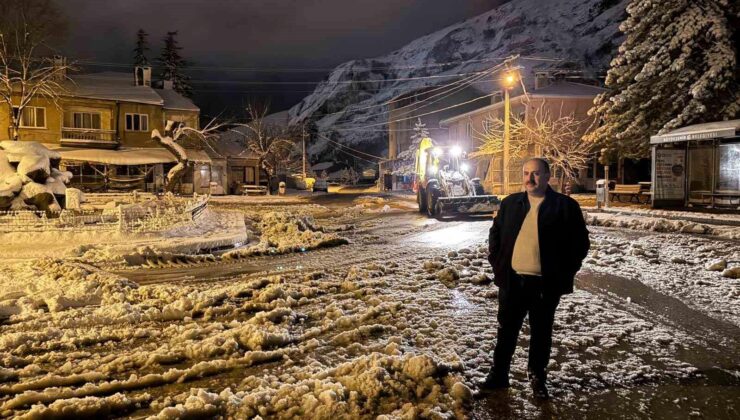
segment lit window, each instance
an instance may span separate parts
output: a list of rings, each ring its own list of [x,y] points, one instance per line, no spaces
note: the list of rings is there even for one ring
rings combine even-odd
[[[73,112],[73,128],[96,129],[101,129],[101,117],[99,113],[81,112]]]
[[[130,114],[126,113],[126,131],[148,131],[148,114]]]
[[[22,114],[20,118],[20,127],[29,128],[46,128],[45,119],[45,108],[39,107],[28,106],[23,108]],[[14,113],[17,117],[19,107],[14,107]]]

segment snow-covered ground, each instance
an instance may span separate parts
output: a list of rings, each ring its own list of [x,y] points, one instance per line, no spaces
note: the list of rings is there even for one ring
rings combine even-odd
[[[201,261],[204,270],[230,272],[228,276],[206,273],[183,280],[165,280],[137,283],[76,258],[53,258],[0,263],[0,409],[0,416],[24,418],[127,416],[162,418],[204,417],[265,418],[460,418],[476,413],[477,382],[486,375],[495,339],[496,292],[486,258],[488,218],[442,222],[422,218],[393,198],[359,197],[337,203],[252,204],[227,200],[211,209],[213,218],[226,220],[234,214],[255,235],[251,244],[240,249],[240,258]],[[656,393],[668,384],[692,383],[707,377],[700,361],[687,355],[708,345],[700,333],[679,328],[628,299],[583,288],[563,298],[555,320],[553,359],[550,366],[553,402],[566,409],[558,417],[588,417],[592,399],[647,387],[628,416],[653,416],[650,388]],[[740,327],[738,281],[706,269],[704,263],[724,258],[730,267],[737,262],[737,243],[705,235],[592,227],[592,249],[578,283],[606,273],[636,280],[720,321]],[[513,417],[547,416],[547,409],[532,403],[525,383],[527,330],[515,355],[510,406],[516,407]],[[694,401],[677,397],[672,412],[710,414]],[[280,266],[255,272],[247,269],[251,260],[269,261],[278,257]],[[330,238],[346,240],[312,250],[301,248]],[[728,396],[726,388],[717,388],[718,399]],[[159,271],[138,270],[156,277]]]

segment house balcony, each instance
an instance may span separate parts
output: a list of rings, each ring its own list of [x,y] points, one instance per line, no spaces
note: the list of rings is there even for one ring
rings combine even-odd
[[[119,145],[115,135],[115,130],[78,128],[63,127],[62,130],[61,142],[62,146],[99,148],[114,149]]]

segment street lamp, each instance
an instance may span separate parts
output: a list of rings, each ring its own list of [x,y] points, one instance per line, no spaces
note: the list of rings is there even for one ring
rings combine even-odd
[[[518,75],[512,70],[509,70],[504,76],[502,80],[505,95],[504,98],[504,131],[503,154],[503,182],[502,193],[506,194],[508,191],[509,182],[510,138],[510,96],[509,92],[515,85],[518,79]]]

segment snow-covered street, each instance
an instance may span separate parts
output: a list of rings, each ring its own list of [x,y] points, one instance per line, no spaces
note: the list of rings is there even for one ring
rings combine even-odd
[[[598,417],[649,418],[736,418],[740,410],[740,281],[731,274],[740,264],[740,247],[735,236],[715,236],[682,229],[652,231],[637,223],[590,226],[593,247],[577,280],[577,292],[562,299],[556,317],[550,376],[553,399],[545,404],[534,402],[526,381],[526,327],[515,356],[510,393],[478,396],[477,383],[486,375],[496,337],[497,292],[486,257],[490,216],[439,221],[419,215],[409,197],[335,195],[291,200],[222,199],[210,204],[212,226],[241,214],[250,242],[217,253],[197,256],[160,251],[157,244],[150,244],[150,258],[122,260],[81,253],[60,258],[13,259],[0,263],[0,416],[24,418],[79,417],[192,418],[199,417],[262,418],[591,418]],[[172,234],[163,243],[178,240]],[[740,230],[726,225],[723,231]]]

